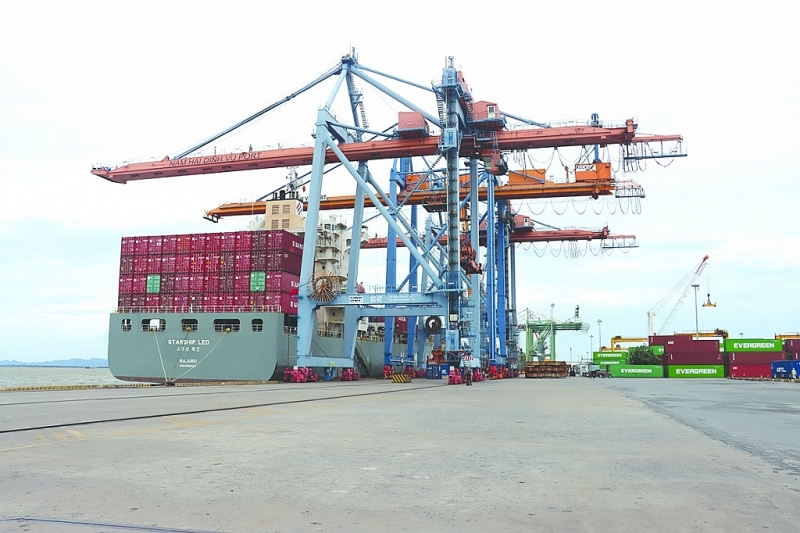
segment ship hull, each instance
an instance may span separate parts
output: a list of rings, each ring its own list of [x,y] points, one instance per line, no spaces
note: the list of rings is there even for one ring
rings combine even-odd
[[[129,313],[117,312],[110,315],[108,360],[110,372],[117,378],[126,381],[158,383],[225,382],[264,381],[282,379],[284,368],[296,366],[296,331],[289,325],[285,314],[271,312],[199,313]],[[384,342],[377,338],[370,340],[358,340],[356,344],[355,369],[367,376],[382,377],[384,362]],[[312,341],[313,354],[323,357],[341,358],[343,354],[343,338],[315,334]],[[406,344],[393,343],[392,353],[397,356],[406,350]]]

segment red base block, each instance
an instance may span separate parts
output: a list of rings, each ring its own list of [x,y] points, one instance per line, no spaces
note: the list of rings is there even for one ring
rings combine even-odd
[[[353,369],[355,368],[346,368],[342,370],[341,381],[357,381],[361,379],[360,374]]]
[[[311,382],[316,382],[321,381],[319,377],[310,367],[302,367],[295,369],[284,369],[284,382],[298,383]]]
[[[385,365],[383,371],[384,379],[391,379],[393,372],[394,374],[393,366],[391,365]]]

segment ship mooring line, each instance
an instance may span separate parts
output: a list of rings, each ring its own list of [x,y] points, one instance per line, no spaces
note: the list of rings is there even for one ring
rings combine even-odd
[[[0,434],[20,433],[30,431],[110,423],[154,419],[175,416],[180,416],[222,412],[273,406],[299,404],[341,399],[363,397],[429,389],[447,386],[447,383],[427,386],[405,387],[389,390],[364,393],[339,395],[316,398],[308,398],[296,400],[288,400],[245,405],[174,412],[126,417],[92,420],[76,422],[52,424],[0,430]]]

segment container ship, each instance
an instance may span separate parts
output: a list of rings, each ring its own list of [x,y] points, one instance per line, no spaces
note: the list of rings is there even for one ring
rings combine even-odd
[[[121,241],[119,292],[116,311],[110,315],[108,361],[110,372],[119,380],[168,384],[194,382],[266,381],[283,378],[283,369],[294,367],[296,359],[297,296],[304,241],[304,221],[301,204],[297,199],[270,200],[265,217],[253,219],[247,231],[130,237],[123,237]],[[346,279],[352,231],[336,216],[321,220],[318,228],[315,269]],[[355,370],[364,376],[383,377],[385,356],[382,324],[365,320],[360,321],[354,357]],[[317,313],[318,328],[311,343],[315,354],[341,357],[343,349],[344,307],[323,307]],[[407,351],[407,322],[400,318],[396,323],[392,347],[393,358]],[[364,228],[359,238],[367,237]]]

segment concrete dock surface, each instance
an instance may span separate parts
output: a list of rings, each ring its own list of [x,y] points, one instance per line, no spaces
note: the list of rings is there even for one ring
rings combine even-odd
[[[322,531],[367,532],[389,531],[438,532],[532,531],[585,532],[764,531],[795,532],[800,530],[800,384],[699,379],[533,379],[517,378],[454,386],[418,378],[409,384],[378,380],[327,383],[113,389],[0,393],[0,532],[291,532]]]

